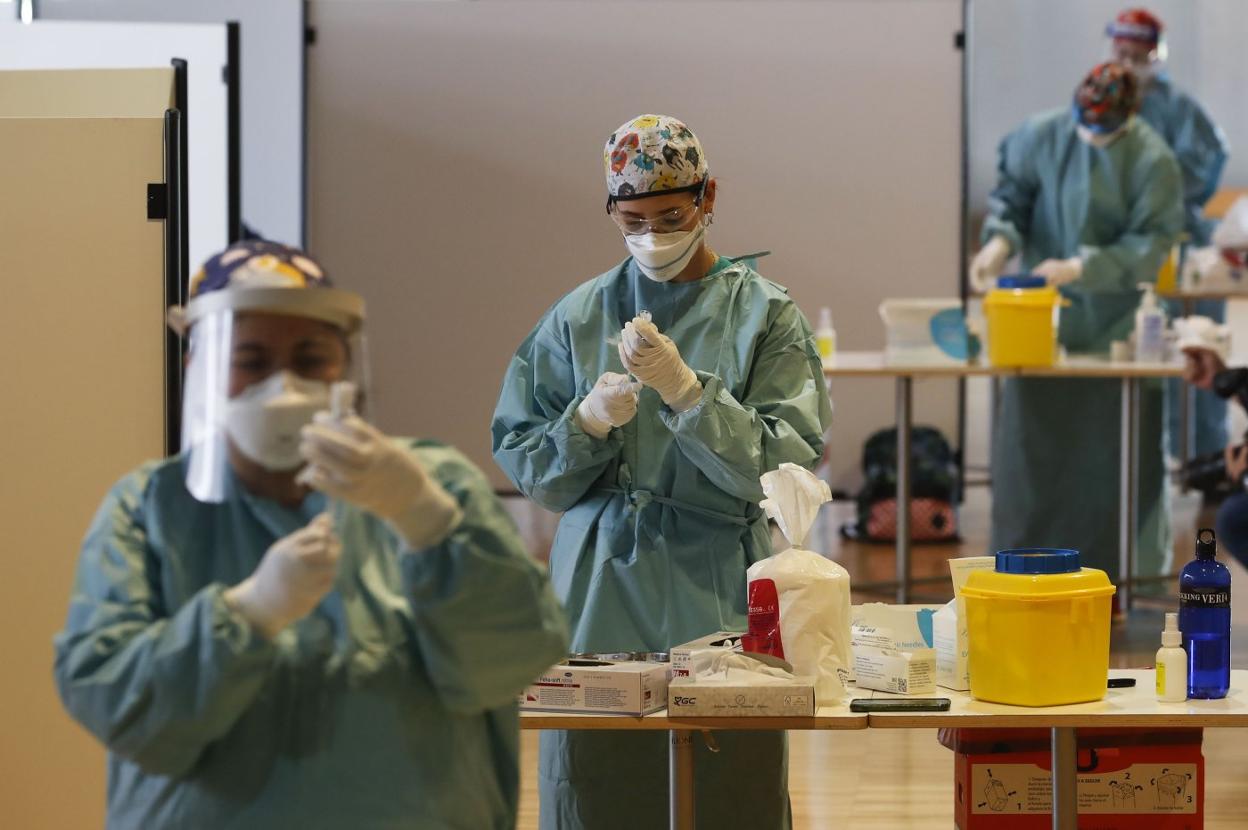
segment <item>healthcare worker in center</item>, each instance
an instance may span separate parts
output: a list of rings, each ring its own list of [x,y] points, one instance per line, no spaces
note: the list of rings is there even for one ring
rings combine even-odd
[[[1157,130],[1175,154],[1181,170],[1186,232],[1191,249],[1208,245],[1214,222],[1204,216],[1204,206],[1216,191],[1230,150],[1224,133],[1197,101],[1173,83],[1166,68],[1167,47],[1162,20],[1143,8],[1131,8],[1118,15],[1106,28],[1114,60],[1131,70],[1142,88],[1138,117]],[[1209,391],[1195,390],[1194,397],[1191,455],[1201,455],[1219,451],[1228,441],[1226,402]],[[1179,453],[1181,388],[1179,379],[1168,382],[1167,428],[1171,438],[1171,453]],[[1226,303],[1221,300],[1203,300],[1197,302],[1192,312],[1224,322]],[[1181,305],[1175,301],[1166,303],[1172,315],[1182,313]]]
[[[56,641],[55,678],[65,706],[108,750],[107,827],[122,828],[512,828],[517,818],[519,746],[516,694],[566,651],[566,625],[543,571],[526,554],[513,525],[482,474],[457,451],[434,442],[390,438],[353,413],[348,388],[336,387],[337,413],[329,410],[332,382],[361,377],[363,304],[357,295],[332,287],[321,267],[301,250],[250,240],[212,258],[192,283],[188,306],[171,310],[171,321],[190,336],[183,418],[183,454],[143,465],[122,479],[105,498],[83,543],[67,621]]]
[[[672,117],[646,114],[623,124],[606,143],[607,211],[622,235],[628,258],[559,299],[520,346],[506,373],[493,424],[494,458],[521,491],[548,510],[564,512],[551,552],[552,581],[569,614],[575,652],[661,651],[718,630],[744,630],[746,567],[772,553],[758,477],[787,461],[812,467],[820,457],[831,409],[810,325],[783,288],[714,252],[706,241],[718,194],[702,147],[688,127]],[[541,827],[599,830],[667,825],[667,735],[650,733],[543,732],[540,763]],[[788,827],[787,746],[782,733],[714,733],[720,752],[710,753],[697,738],[698,827]]]
[[[1136,285],[1155,282],[1159,267],[1183,226],[1180,170],[1164,139],[1134,115],[1138,102],[1135,78],[1118,64],[1097,65],[1077,87],[1072,107],[1034,116],[1002,141],[999,152],[999,181],[989,198],[989,213],[983,229],[984,248],[971,261],[970,283],[981,292],[990,288],[1012,254],[1021,255],[1022,267],[1058,287],[1067,306],[1061,309],[1059,340],[1072,353],[1108,353],[1111,342],[1130,335],[1141,294]],[[1028,378],[1005,380],[993,444],[993,549],[1040,546],[1078,548],[1086,565],[1117,574],[1120,411],[1119,383],[1113,380]],[[1171,558],[1162,439],[1163,386],[1147,381],[1140,388],[1140,429],[1138,575],[1160,574]]]

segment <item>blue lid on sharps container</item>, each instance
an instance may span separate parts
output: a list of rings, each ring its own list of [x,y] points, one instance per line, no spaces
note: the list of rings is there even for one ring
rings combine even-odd
[[[1003,289],[1029,289],[1042,288],[1047,285],[1047,280],[1042,276],[1036,276],[1028,274],[1018,274],[1020,275],[1001,276],[997,282],[998,288]]]
[[[1078,572],[1081,568],[1079,551],[1070,549],[1044,548],[1026,548],[1000,551],[995,554],[995,571],[999,573],[1030,575],[1060,574]]]

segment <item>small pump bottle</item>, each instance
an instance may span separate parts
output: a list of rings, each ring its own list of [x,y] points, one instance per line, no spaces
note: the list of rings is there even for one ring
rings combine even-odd
[[[835,355],[836,347],[836,333],[833,326],[831,308],[823,307],[820,312],[819,323],[815,333],[817,349],[821,359],[825,361],[830,359]]]
[[[1167,702],[1181,702],[1187,700],[1187,655],[1181,646],[1182,640],[1177,613],[1166,613],[1165,618],[1165,627],[1161,637],[1162,646],[1156,653],[1156,693],[1158,701]]]
[[[1163,362],[1165,351],[1165,331],[1166,321],[1165,314],[1159,305],[1152,284],[1142,283],[1138,286],[1144,293],[1135,316],[1135,358],[1137,362],[1158,363]]]

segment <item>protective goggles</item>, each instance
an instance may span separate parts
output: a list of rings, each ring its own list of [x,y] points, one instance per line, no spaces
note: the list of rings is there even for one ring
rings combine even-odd
[[[703,204],[708,178],[703,179],[700,183],[686,187],[645,194],[637,197],[608,197],[607,213],[625,235],[639,235],[649,232],[662,234],[678,232],[683,229],[701,208]],[[631,201],[649,196],[674,194],[688,191],[696,194],[691,203],[673,208],[653,217],[645,217],[621,211],[619,202],[624,201]]]

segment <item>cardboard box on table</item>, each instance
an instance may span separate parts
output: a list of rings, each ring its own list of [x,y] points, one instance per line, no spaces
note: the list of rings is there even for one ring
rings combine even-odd
[[[792,683],[783,685],[701,685],[688,678],[674,678],[668,686],[668,715],[696,717],[812,717],[816,710],[816,697],[813,677],[794,677]]]
[[[1145,730],[1117,729],[1081,729],[1078,733],[1079,830],[1200,830],[1203,826],[1204,788],[1204,759],[1201,751],[1202,731],[1198,729]],[[941,729],[941,743],[955,751],[955,822],[958,830],[1048,830],[1051,826],[1050,732],[1044,729]]]
[[[933,648],[933,621],[940,607],[917,605],[889,605],[882,603],[869,603],[852,607],[852,637],[855,678],[859,689],[873,689],[900,694],[929,695],[936,691],[936,654]]]
[[[541,675],[519,695],[520,709],[556,712],[611,714],[641,716],[660,710],[667,704],[668,664],[660,663],[625,661],[618,662],[576,659],[569,659],[553,666]]]

